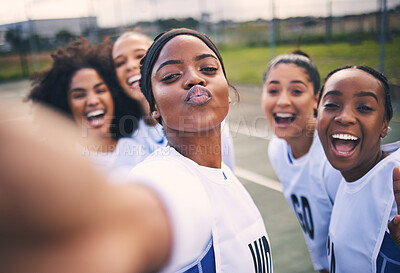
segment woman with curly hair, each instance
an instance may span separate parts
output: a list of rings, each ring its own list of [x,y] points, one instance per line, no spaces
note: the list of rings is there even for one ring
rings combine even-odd
[[[127,96],[118,82],[108,71],[113,68],[113,64],[106,56],[107,52],[102,43],[94,47],[85,37],[77,41],[72,41],[67,47],[59,49],[51,55],[53,59],[52,66],[48,69],[34,74],[32,88],[26,99],[45,104],[61,112],[75,121],[82,129],[82,137],[93,136],[99,141],[84,148],[86,152],[95,163],[107,171],[122,167],[129,169],[144,159],[147,154],[140,144],[129,138],[137,128],[139,119],[143,116],[143,112],[141,104]]]

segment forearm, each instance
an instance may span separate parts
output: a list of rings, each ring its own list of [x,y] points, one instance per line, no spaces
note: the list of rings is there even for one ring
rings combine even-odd
[[[75,128],[63,119],[57,118],[46,119],[46,121],[39,120],[19,119],[27,116],[26,109],[19,109],[3,108],[0,117],[1,122],[0,131],[0,175],[1,179],[0,188],[0,232],[51,232],[63,228],[73,228],[97,213],[98,200],[104,198],[106,185],[105,181],[90,169],[89,163],[85,161],[73,147],[77,146],[74,137]],[[42,136],[49,136],[53,135],[44,141]],[[55,115],[48,111],[47,115]]]
[[[15,121],[24,111],[15,111],[5,112],[0,106],[0,242],[0,272],[6,272],[19,268],[19,272],[26,272],[32,269],[42,272],[137,272],[146,272],[159,268],[166,262],[171,248],[171,233],[167,216],[162,203],[153,192],[142,186],[111,186],[104,178],[94,171],[74,147],[79,140],[74,133],[75,128],[58,117],[47,120],[37,128],[41,119]],[[55,113],[45,113],[50,116]]]

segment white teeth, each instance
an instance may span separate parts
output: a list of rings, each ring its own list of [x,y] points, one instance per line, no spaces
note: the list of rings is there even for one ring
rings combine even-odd
[[[354,135],[344,134],[335,134],[331,136],[336,139],[346,140],[350,140],[354,141],[358,140],[358,137],[352,136]]]
[[[104,114],[106,112],[103,110],[96,110],[91,112],[90,112],[85,116],[88,118],[89,118],[100,115]]]
[[[295,115],[288,113],[276,113],[275,116],[279,118],[291,118]]]
[[[129,78],[127,82],[128,82],[129,86],[130,85],[137,81],[141,79],[141,75],[139,74],[140,75],[136,75]]]

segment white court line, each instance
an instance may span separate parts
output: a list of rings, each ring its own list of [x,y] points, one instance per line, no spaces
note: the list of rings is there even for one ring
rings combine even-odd
[[[272,179],[267,178],[263,176],[248,170],[235,166],[235,173],[237,176],[250,181],[257,184],[261,185],[279,192],[282,192],[282,184]]]

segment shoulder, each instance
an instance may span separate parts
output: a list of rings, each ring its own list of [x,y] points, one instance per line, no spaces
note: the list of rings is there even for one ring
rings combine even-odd
[[[287,145],[288,145],[286,141],[275,136],[269,141],[268,146],[268,153],[270,157],[275,157],[279,155],[280,157],[283,153],[284,155],[286,150],[287,152]]]

